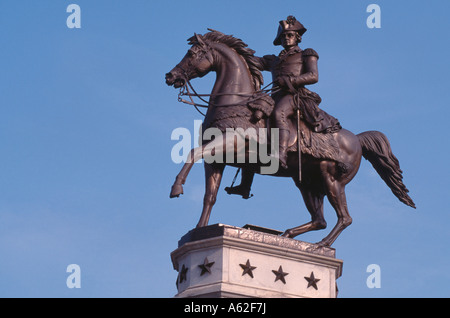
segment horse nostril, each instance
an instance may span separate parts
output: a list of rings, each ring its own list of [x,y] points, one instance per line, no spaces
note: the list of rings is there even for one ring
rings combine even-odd
[[[168,85],[172,85],[174,82],[174,77],[172,73],[170,71],[168,74],[167,72],[165,76],[166,84]]]

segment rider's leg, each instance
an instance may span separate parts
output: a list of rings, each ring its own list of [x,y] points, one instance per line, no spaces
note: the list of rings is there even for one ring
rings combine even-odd
[[[293,103],[291,95],[285,95],[276,104],[274,113],[275,125],[279,130],[279,157],[280,163],[283,168],[287,168],[287,151],[290,134],[289,129],[289,117],[293,115]]]

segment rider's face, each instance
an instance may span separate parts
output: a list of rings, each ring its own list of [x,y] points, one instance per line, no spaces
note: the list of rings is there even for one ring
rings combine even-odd
[[[292,31],[285,31],[281,36],[281,43],[284,48],[290,47],[294,46],[298,44],[297,33],[298,32]]]

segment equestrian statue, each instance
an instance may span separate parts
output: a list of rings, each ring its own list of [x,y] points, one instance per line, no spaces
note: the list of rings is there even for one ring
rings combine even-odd
[[[204,162],[206,187],[202,213],[197,227],[207,227],[212,208],[215,203],[224,169],[227,165],[240,168],[242,176],[240,185],[225,188],[228,194],[240,195],[245,199],[249,199],[254,174],[259,173],[279,177],[291,177],[301,193],[307,209],[311,215],[311,222],[286,230],[281,236],[292,238],[309,231],[325,229],[327,225],[323,213],[323,202],[325,195],[338,215],[337,223],[328,235],[317,244],[321,246],[331,246],[343,230],[352,223],[346,202],[345,187],[354,177],[358,171],[362,157],[368,160],[399,200],[410,207],[416,208],[404,184],[399,162],[392,152],[389,141],[383,133],[376,131],[363,132],[357,135],[343,128],[337,119],[319,108],[321,96],[305,87],[318,82],[318,53],[310,48],[302,50],[299,45],[307,29],[292,15],[281,21],[273,45],[284,47],[278,55],[267,55],[259,58],[241,39],[211,29],[204,35],[196,34],[187,40],[191,46],[183,59],[166,76],[166,84],[180,89],[179,99],[196,107],[202,106],[207,108],[202,128],[204,134],[210,129],[221,132],[212,138],[204,139],[199,147],[191,150],[171,189],[170,198],[179,197],[183,192],[183,185],[194,163],[209,154],[226,156],[235,160]],[[263,167],[267,167],[267,162],[244,160],[236,160],[238,153],[245,154],[244,159],[251,158],[253,141],[260,146],[271,144],[271,157],[276,159],[279,164],[276,170],[269,173],[262,173]],[[202,77],[212,71],[216,73],[216,79],[211,94],[197,94],[189,80]],[[270,71],[272,75],[272,87],[268,89],[262,88],[263,78],[261,71]],[[199,97],[206,105],[196,104],[191,97]],[[189,96],[191,102],[184,100],[181,96]],[[242,134],[241,131],[252,131],[254,134]]]

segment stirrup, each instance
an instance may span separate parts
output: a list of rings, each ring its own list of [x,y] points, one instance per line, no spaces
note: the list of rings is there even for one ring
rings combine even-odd
[[[250,194],[250,190],[246,191],[246,189],[242,189],[242,187],[240,184],[239,186],[231,187],[226,187],[224,190],[230,195],[232,194],[241,195],[243,199],[248,199],[254,196],[252,195],[254,194]]]

